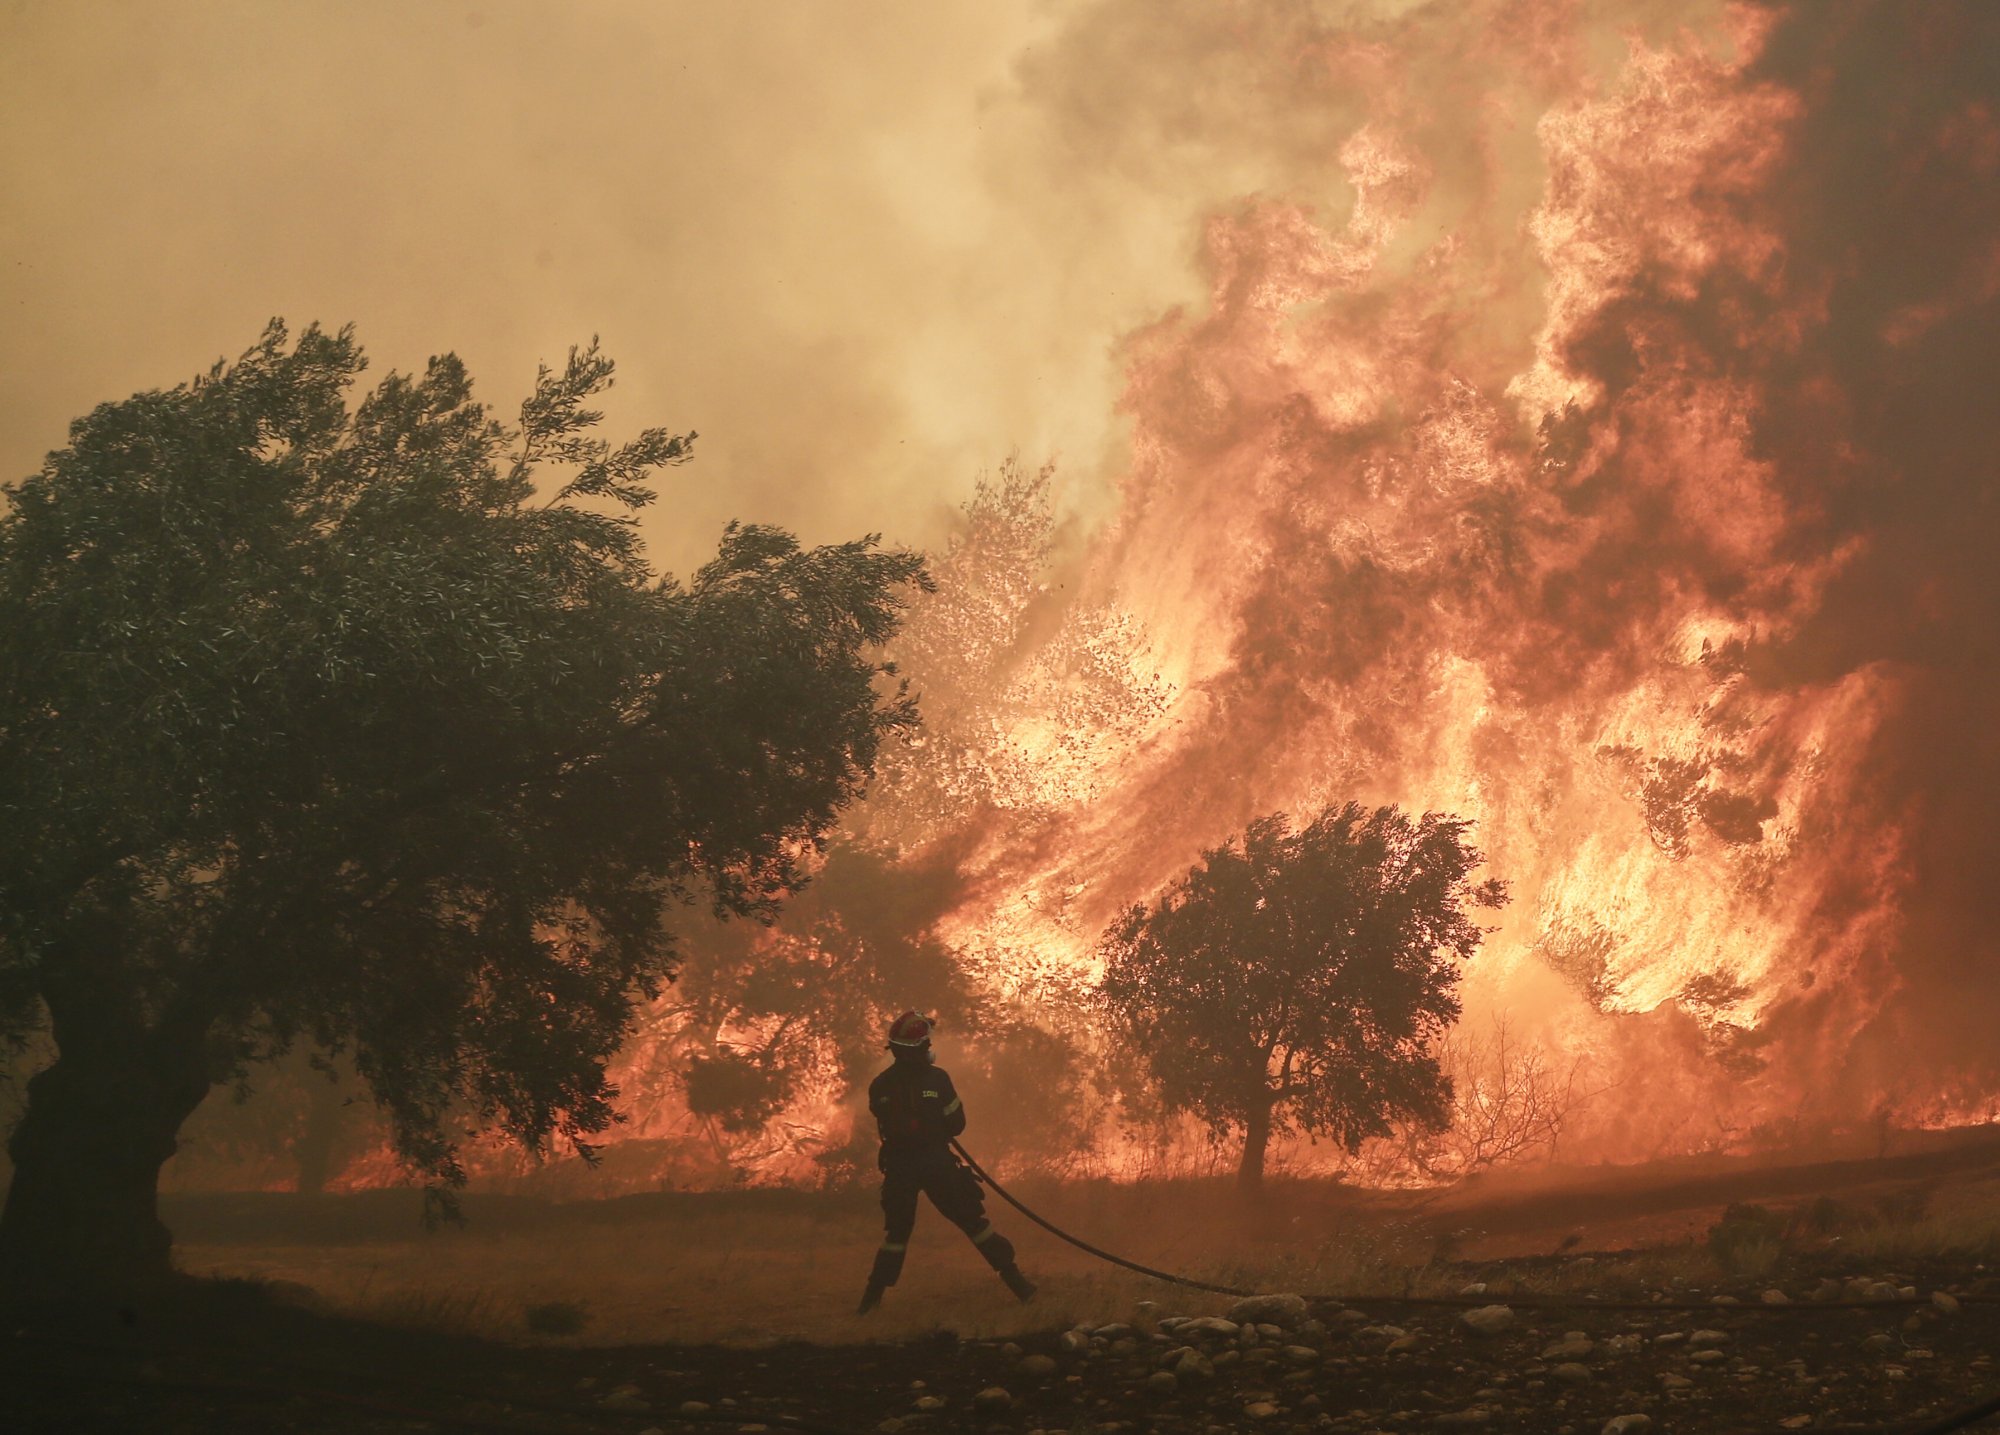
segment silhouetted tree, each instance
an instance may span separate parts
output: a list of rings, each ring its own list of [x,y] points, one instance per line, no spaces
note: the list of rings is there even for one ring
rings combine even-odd
[[[1431,1049],[1434,1038],[1457,1018],[1458,964],[1474,954],[1484,936],[1468,909],[1502,905],[1504,884],[1469,880],[1482,857],[1466,840],[1467,821],[1431,812],[1416,821],[1392,806],[1369,812],[1353,803],[1328,810],[1296,833],[1282,813],[1252,823],[1243,837],[1210,850],[1152,906],[1137,904],[1103,934],[1098,1001],[1130,1049],[1143,1057],[1168,1109],[1195,1113],[1217,1132],[1239,1129],[1245,1134],[1238,1182],[1247,1192],[1260,1188],[1269,1139],[1293,1129],[1337,1140],[1351,1151],[1402,1121],[1443,1121],[1451,1087]]]
[[[883,737],[916,721],[908,695],[884,690],[871,650],[894,631],[905,585],[926,583],[918,558],[856,543],[805,550],[779,530],[733,526],[690,584],[650,574],[634,522],[653,474],[688,457],[691,437],[651,429],[618,449],[590,436],[612,367],[592,344],[540,378],[512,428],[477,403],[456,357],[433,358],[422,377],[388,376],[351,411],[346,396],[364,361],[350,334],[306,329],[292,346],[276,322],[245,356],[184,385],[97,408],[34,476],[12,487],[0,531],[0,1009],[17,1028],[45,1009],[58,1058],[35,1076],[10,1148],[16,1170],[0,1225],[0,1274],[11,1280],[154,1276],[167,1270],[170,1238],[156,1216],[157,1175],[181,1124],[216,1083],[303,1037],[350,1059],[389,1117],[401,1157],[445,1190],[461,1178],[455,1142],[473,1130],[500,1130],[535,1150],[586,1141],[614,1118],[604,1064],[628,1029],[631,1004],[673,978],[667,904],[704,896],[719,912],[766,915],[802,880],[803,861],[868,777]]]

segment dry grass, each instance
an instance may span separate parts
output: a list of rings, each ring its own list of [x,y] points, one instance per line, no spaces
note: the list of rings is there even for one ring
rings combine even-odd
[[[1032,1308],[1017,1305],[963,1237],[927,1207],[921,1214],[904,1277],[878,1312],[863,1321],[852,1313],[881,1236],[873,1203],[849,1198],[776,1210],[734,1207],[728,1201],[625,1217],[581,1212],[527,1229],[476,1219],[464,1228],[334,1244],[307,1239],[182,1245],[178,1263],[191,1272],[301,1283],[332,1308],[391,1321],[508,1338],[566,1343],[838,1341],[911,1337],[946,1328],[968,1337],[1011,1335],[1076,1322],[1128,1319],[1149,1300],[1158,1314],[1217,1310],[1227,1299],[1171,1287],[1097,1261],[1049,1237],[995,1201],[990,1213],[1042,1290]],[[1106,1184],[1023,1193],[1058,1223],[1135,1259],[1219,1283],[1262,1289],[1403,1290],[1433,1243],[1390,1225],[1277,1214],[1248,1223],[1225,1191],[1177,1186],[1111,1187]],[[580,1329],[555,1334],[543,1311],[568,1306],[586,1314]]]

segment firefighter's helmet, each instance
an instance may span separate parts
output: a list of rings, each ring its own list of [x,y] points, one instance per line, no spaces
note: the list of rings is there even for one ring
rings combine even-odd
[[[915,1011],[906,1011],[892,1022],[888,1036],[889,1045],[894,1048],[907,1049],[920,1049],[928,1047],[934,1024],[931,1019]]]

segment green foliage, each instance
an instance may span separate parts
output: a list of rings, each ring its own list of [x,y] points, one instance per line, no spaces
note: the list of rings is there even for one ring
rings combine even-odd
[[[685,584],[649,572],[632,513],[652,499],[651,476],[690,457],[693,437],[654,429],[615,449],[591,434],[613,365],[592,344],[539,378],[514,427],[490,416],[452,355],[346,402],[365,361],[350,331],[288,333],[275,321],[251,351],[189,383],[98,407],[10,498],[0,529],[0,1012],[18,1029],[45,1008],[71,1060],[93,1033],[187,1031],[206,1046],[213,1081],[305,1037],[354,1059],[416,1169],[451,1182],[459,1132],[497,1127],[538,1151],[557,1139],[581,1147],[614,1118],[603,1067],[626,1033],[633,999],[657,994],[676,970],[665,910],[698,896],[720,913],[766,917],[799,885],[836,814],[863,789],[885,737],[915,724],[914,704],[869,654],[895,631],[905,588],[929,586],[916,556],[878,551],[874,539],[808,550],[774,528],[730,526],[715,557]]]
[[[1152,906],[1135,905],[1103,934],[1098,1001],[1127,1046],[1142,1057],[1169,1109],[1194,1112],[1216,1131],[1245,1128],[1259,1162],[1261,1136],[1295,1129],[1338,1141],[1350,1151],[1401,1121],[1440,1123],[1451,1091],[1432,1051],[1434,1038],[1457,1018],[1457,963],[1473,956],[1484,936],[1467,909],[1502,905],[1504,884],[1469,880],[1482,857],[1466,840],[1466,821],[1433,813],[1414,820],[1391,806],[1370,812],[1353,803],[1329,809],[1297,832],[1282,813],[1253,822],[1243,837],[1210,850]]]

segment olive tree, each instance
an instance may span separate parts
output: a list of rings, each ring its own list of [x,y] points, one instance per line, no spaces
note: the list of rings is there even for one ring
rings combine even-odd
[[[634,1000],[655,996],[676,971],[669,922],[676,902],[705,901],[721,913],[769,916],[871,770],[884,738],[915,723],[915,707],[875,659],[922,564],[871,539],[807,550],[774,528],[729,526],[714,558],[685,583],[651,572],[634,520],[658,471],[688,459],[693,436],[650,430],[617,448],[596,437],[589,401],[612,377],[594,343],[540,378],[512,424],[493,417],[449,354],[349,401],[364,358],[351,333],[273,324],[252,350],[192,381],[96,408],[34,475],[9,488],[0,527],[0,1021],[51,1032],[56,1059],[35,1075],[9,1147],[15,1171],[0,1224],[0,1277],[17,1283],[155,1277],[169,1269],[170,1237],[157,1218],[157,1177],[182,1123],[213,1087],[302,1039],[348,1057],[390,1119],[400,1155],[441,1192],[463,1179],[454,1152],[472,1131],[500,1131],[536,1150],[582,1148],[615,1118],[605,1064],[626,1033]]]
[[[1504,884],[1470,880],[1483,858],[1468,842],[1466,820],[1431,812],[1415,820],[1392,806],[1369,811],[1351,803],[1326,810],[1297,832],[1283,813],[1257,820],[1242,835],[1208,851],[1151,904],[1135,904],[1102,935],[1098,1002],[1126,1047],[1140,1056],[1167,1110],[1194,1113],[1214,1131],[1244,1133],[1238,1181],[1246,1192],[1260,1188],[1270,1138],[1294,1129],[1338,1141],[1350,1150],[1406,1121],[1441,1123],[1451,1092],[1433,1049],[1435,1040],[1458,1016],[1459,963],[1472,957],[1484,937],[1470,910],[1504,903]]]

